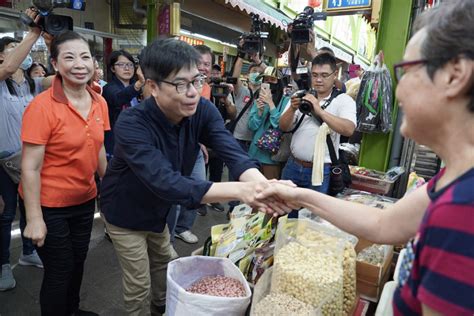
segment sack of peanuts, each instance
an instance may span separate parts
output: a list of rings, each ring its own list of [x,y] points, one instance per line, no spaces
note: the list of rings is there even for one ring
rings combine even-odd
[[[251,292],[250,288],[240,270],[229,259],[203,256],[190,256],[176,259],[168,264],[167,277],[167,295],[166,299],[167,315],[183,316],[192,315],[224,315],[239,316],[244,315],[250,302]]]
[[[271,288],[271,293],[287,294],[315,308],[319,308],[322,315],[344,315],[348,307],[349,300],[353,302],[344,291],[350,291],[355,296],[355,265],[351,265],[349,274],[345,275],[345,260],[346,254],[345,249],[349,248],[349,242],[336,231],[310,220],[292,219],[283,219],[279,223],[276,235],[276,245]],[[355,251],[353,260],[355,264]]]

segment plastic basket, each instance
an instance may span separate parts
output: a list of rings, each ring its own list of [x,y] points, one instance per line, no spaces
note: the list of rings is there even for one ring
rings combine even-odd
[[[394,181],[386,180],[378,178],[372,177],[367,176],[359,174],[351,173],[352,179],[352,183],[350,186],[351,188],[369,192],[384,195],[388,194],[393,187]],[[384,173],[380,173],[380,175],[384,175]],[[375,173],[379,173],[379,172],[374,171]]]

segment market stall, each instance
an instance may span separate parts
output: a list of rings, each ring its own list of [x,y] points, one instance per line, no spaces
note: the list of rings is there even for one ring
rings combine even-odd
[[[228,223],[213,226],[209,238],[202,247],[195,251],[186,268],[180,267],[179,274],[183,285],[181,290],[191,298],[197,294],[192,304],[202,305],[206,296],[223,296],[231,302],[236,298],[227,296],[237,292],[234,285],[227,286],[214,280],[209,281],[213,292],[219,285],[227,289],[217,294],[190,293],[193,283],[202,281],[204,277],[226,278],[232,275],[229,285],[236,280],[244,287],[252,288],[252,299],[242,290],[240,298],[249,298],[243,304],[249,308],[247,314],[254,315],[363,315],[370,302],[378,302],[385,283],[391,278],[400,248],[387,245],[379,245],[344,232],[305,209],[301,210],[299,219],[289,219],[285,216],[275,220],[260,212],[255,212],[248,206],[243,204],[235,208]],[[396,201],[396,199],[373,193],[352,189],[347,189],[337,198],[378,208],[382,211]],[[221,269],[222,262],[233,265],[237,272],[230,273],[225,269]],[[236,310],[226,310],[229,314],[244,315]],[[171,274],[176,274],[173,263]],[[394,178],[394,170],[389,174]],[[177,285],[168,285],[175,289]],[[358,168],[359,172],[365,169]]]

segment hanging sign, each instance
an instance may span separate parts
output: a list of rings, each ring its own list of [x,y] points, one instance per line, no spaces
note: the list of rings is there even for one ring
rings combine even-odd
[[[157,26],[158,32],[156,32],[160,35],[170,35],[171,26],[170,23],[170,17],[171,13],[170,6],[168,5],[163,5],[160,9],[160,10],[157,16]]]
[[[372,0],[324,0],[323,5],[323,11],[328,12],[332,12],[337,13],[342,12],[346,13],[353,12],[360,12],[370,10],[372,5]]]

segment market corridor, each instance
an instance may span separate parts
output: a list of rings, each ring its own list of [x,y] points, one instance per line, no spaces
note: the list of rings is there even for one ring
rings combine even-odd
[[[104,238],[103,223],[96,213],[88,255],[86,262],[83,283],[81,290],[81,304],[85,309],[94,311],[103,316],[120,316],[125,315],[122,296],[121,271],[111,243]],[[0,292],[0,316],[31,316],[40,314],[39,295],[43,270],[38,268],[14,264],[13,272],[18,285],[12,291]],[[175,243],[175,248],[180,256],[190,255],[192,251],[202,246],[210,232],[210,228],[214,225],[227,222],[226,214],[222,212],[208,211],[207,216],[198,216],[193,231],[199,238],[199,244],[187,244],[178,239]],[[18,227],[18,221],[14,221],[11,251],[11,263],[17,263],[21,250],[21,242],[20,235],[15,233]]]

